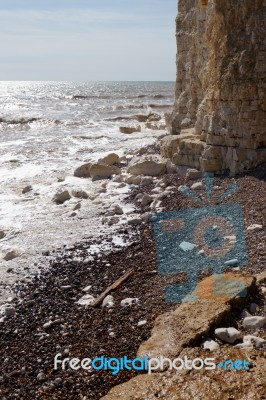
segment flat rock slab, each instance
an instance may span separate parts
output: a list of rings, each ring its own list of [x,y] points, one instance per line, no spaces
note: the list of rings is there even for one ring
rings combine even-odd
[[[256,350],[246,350],[222,348],[216,351],[214,356],[200,348],[186,349],[180,354],[180,358],[188,357],[189,359],[211,357],[215,357],[216,362],[224,361],[228,359],[237,360],[245,360],[250,361],[250,355],[256,356],[256,362],[253,361],[254,367],[248,371],[225,371],[221,367],[214,370],[206,370],[190,371],[186,370],[176,371],[169,371],[158,373],[140,375],[121,385],[115,387],[101,400],[156,400],[159,398],[165,400],[185,400],[192,399],[203,400],[207,399],[220,400],[226,400],[230,398],[237,400],[249,399],[256,400],[262,399],[265,394],[266,376],[266,365],[264,356]]]
[[[199,301],[183,303],[174,311],[161,315],[157,318],[150,338],[140,346],[138,353],[138,357],[143,357],[147,355],[150,357],[158,357],[162,355],[166,357],[175,357],[181,352],[183,348],[191,345],[196,342],[198,338],[209,332],[212,327],[219,324],[231,312],[231,304],[243,291],[244,286],[247,293],[255,283],[255,278],[231,274],[224,275],[216,275],[215,282],[215,290],[213,276],[208,277],[199,283],[197,294]],[[221,294],[221,297],[215,296],[215,292]]]
[[[196,344],[197,340],[207,333],[230,315],[232,302],[244,301],[241,297],[244,287],[247,294],[255,286],[255,278],[231,274],[216,275],[214,288],[214,277],[210,276],[199,283],[197,292],[198,302],[183,303],[174,311],[161,315],[157,318],[150,338],[140,346],[137,356],[142,358],[148,355],[149,359],[162,356],[173,359],[194,354],[193,358],[202,357],[211,357],[208,351],[198,348],[188,348]],[[170,371],[155,373],[151,375],[145,374],[140,375],[123,384],[113,388],[102,400],[155,400],[159,397],[166,400],[177,400],[193,398],[206,399],[206,392],[213,399],[227,399],[228,390],[234,382],[233,390],[237,396],[241,393],[241,397],[233,397],[237,399],[242,400],[245,393],[249,396],[251,392],[256,395],[250,398],[259,399],[262,392],[262,380],[266,380],[264,371],[266,366],[263,358],[256,370],[257,376],[254,385],[250,386],[250,373],[240,371],[228,373],[226,383],[224,379],[225,371],[221,370],[208,371],[204,370],[190,372],[185,370],[172,372]],[[226,360],[228,356],[227,352],[235,353],[228,358],[236,359],[249,360],[244,354],[245,349],[221,348],[214,353],[218,363],[220,358]],[[218,287],[219,294],[227,294],[220,297],[215,296]],[[239,386],[243,384],[243,392],[239,391]],[[224,397],[221,397],[221,392],[224,392]],[[243,375],[236,377],[236,373]],[[246,295],[244,302],[248,299]]]

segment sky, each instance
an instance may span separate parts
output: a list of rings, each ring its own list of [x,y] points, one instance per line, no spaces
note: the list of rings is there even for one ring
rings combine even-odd
[[[175,57],[176,53],[175,36],[175,19],[177,12],[177,0],[0,0],[0,80],[112,81],[175,81]]]

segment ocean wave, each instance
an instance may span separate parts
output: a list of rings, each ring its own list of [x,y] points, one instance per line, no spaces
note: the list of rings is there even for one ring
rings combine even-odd
[[[71,99],[76,100],[93,99],[108,99],[112,97],[108,95],[82,95],[76,94],[78,95],[73,95],[72,94]]]
[[[151,108],[170,108],[174,106],[171,104],[149,104],[148,106]]]
[[[116,121],[127,120],[131,120],[137,118],[133,115],[131,116],[119,116],[107,118],[104,119],[104,121],[111,121],[115,122]]]
[[[16,118],[12,117],[0,117],[0,125],[3,126],[14,126],[12,125],[19,126],[23,126],[33,124],[35,123],[56,124],[58,125],[60,122],[59,120],[53,120],[45,119],[37,117],[20,117]]]
[[[145,104],[123,104],[125,105],[120,105],[116,106],[116,108],[115,109],[119,111],[124,110],[141,109],[145,109],[149,106]]]
[[[155,95],[152,97],[155,99],[162,99],[166,98],[166,96],[159,94]]]
[[[32,117],[30,118],[21,117],[17,118],[6,118],[0,117],[0,124],[15,125],[23,125],[27,124],[41,120],[41,118]]]

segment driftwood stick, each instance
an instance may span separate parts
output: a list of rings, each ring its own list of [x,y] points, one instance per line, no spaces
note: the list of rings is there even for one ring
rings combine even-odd
[[[133,274],[133,270],[131,269],[121,277],[118,279],[111,285],[102,293],[97,297],[93,303],[91,303],[91,306],[95,307],[98,306],[111,291],[116,289],[117,288],[124,282]]]

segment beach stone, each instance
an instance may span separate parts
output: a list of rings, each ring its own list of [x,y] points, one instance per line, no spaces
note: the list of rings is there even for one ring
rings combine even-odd
[[[140,176],[130,175],[126,178],[126,182],[131,185],[131,184],[138,185],[141,183],[141,178]]]
[[[119,163],[120,159],[120,157],[115,153],[111,153],[109,154],[103,158],[98,160],[98,163],[101,164],[105,164],[111,166],[114,164]]]
[[[90,168],[92,164],[92,162],[90,162],[82,165],[75,169],[74,174],[75,177],[85,178],[89,178],[90,176]]]
[[[46,379],[46,375],[42,372],[37,375],[37,380],[40,381],[45,381]]]
[[[238,343],[238,344],[234,346],[234,348],[243,349],[248,349],[246,350],[250,349],[253,349],[253,347],[252,343]]]
[[[140,217],[136,217],[134,218],[129,218],[127,222],[128,222],[129,225],[140,225],[142,222],[142,218]]]
[[[133,305],[138,304],[139,300],[138,298],[126,298],[121,301],[121,306],[124,307],[125,307]]]
[[[147,321],[146,320],[142,320],[138,322],[137,326],[139,327],[143,326],[147,324]]]
[[[250,225],[247,229],[247,231],[261,231],[263,228],[263,226],[258,224],[254,224]]]
[[[241,339],[241,334],[237,329],[233,327],[228,327],[230,328],[221,328],[215,329],[215,335],[216,337],[224,342],[231,344],[233,344],[236,340]]]
[[[72,193],[73,197],[79,198],[82,199],[88,199],[89,196],[88,193],[83,190],[72,190]]]
[[[248,317],[244,318],[243,323],[244,328],[259,328],[263,327],[263,326],[266,322],[266,317],[258,316],[250,316],[252,317]]]
[[[122,172],[121,171],[118,167],[101,164],[92,164],[91,168],[90,169],[90,174],[92,178],[93,181],[99,179],[107,179],[112,177],[112,175],[118,175]]]
[[[261,348],[266,342],[266,340],[253,335],[247,335],[243,337],[243,342],[246,344],[250,345],[254,346],[253,345],[257,348]]]
[[[199,190],[203,188],[204,186],[202,182],[196,182],[198,183],[194,183],[191,187],[191,189],[195,190]]]
[[[122,207],[117,204],[113,206],[112,209],[116,215],[122,215],[124,212],[122,208]]]
[[[146,122],[148,120],[149,116],[149,114],[136,114],[135,117],[136,118],[138,122]]]
[[[148,129],[155,130],[164,130],[166,129],[166,125],[165,123],[161,123],[157,124],[159,123],[150,122],[146,122],[145,125]]]
[[[82,289],[83,292],[89,292],[87,291],[91,290],[92,287],[93,286],[89,285]]]
[[[119,128],[121,133],[128,134],[136,133],[137,132],[141,132],[141,127],[140,125],[137,125],[133,126],[123,126]]]
[[[52,199],[52,201],[58,204],[62,204],[66,201],[70,199],[71,197],[67,189],[65,188],[59,188],[56,193]]]
[[[146,223],[150,222],[150,221],[152,217],[152,213],[148,212],[145,213],[141,215],[142,220]]]
[[[153,178],[151,177],[143,177],[142,179],[141,177],[141,182],[142,186],[147,186],[152,184],[153,182]]]
[[[188,169],[186,173],[185,179],[186,181],[193,180],[201,179],[202,177],[202,172],[195,169]]]
[[[14,307],[6,307],[4,311],[5,311],[5,316],[7,317],[11,317],[15,315],[16,311]]]
[[[208,340],[203,343],[203,348],[211,351],[214,351],[220,348],[219,344],[215,341],[213,340]]]
[[[89,305],[93,303],[95,299],[95,297],[89,294],[87,294],[83,296],[77,301],[78,304],[83,305]]]
[[[147,122],[151,122],[160,121],[162,118],[159,114],[155,113],[150,113],[148,117]]]
[[[4,257],[5,262],[6,261],[10,261],[16,258],[21,256],[22,254],[22,250],[18,249],[15,249],[11,250],[7,251],[7,252]]]
[[[114,306],[114,297],[112,295],[108,295],[108,297],[107,295],[103,301],[102,306],[103,307],[105,307],[110,308]]]
[[[30,185],[26,186],[24,189],[23,187],[22,194],[25,194],[33,190],[32,186]]]
[[[247,311],[249,310],[246,309],[242,310],[241,315],[242,320],[243,319],[247,317],[251,317],[251,314]]]
[[[119,217],[113,216],[111,217],[107,220],[108,225],[111,226],[116,224],[119,223],[120,219],[119,221]]]
[[[149,194],[145,193],[144,194],[141,200],[141,206],[144,207],[150,204],[153,200],[153,199]]]
[[[176,174],[177,172],[177,167],[169,160],[167,160],[166,165],[166,170],[167,174]]]
[[[128,168],[128,172],[133,175],[159,176],[160,175],[164,174],[166,171],[166,164],[157,158],[156,157],[148,156],[142,156],[144,157],[136,158],[134,157],[131,161],[129,166]]]
[[[256,312],[259,307],[256,303],[251,303],[249,306],[249,310],[251,314],[255,314]]]
[[[81,209],[81,203],[79,202],[74,206],[73,211],[77,211],[77,210]]]
[[[112,181],[116,183],[124,183],[124,177],[121,173],[121,175],[117,175],[112,178]]]

